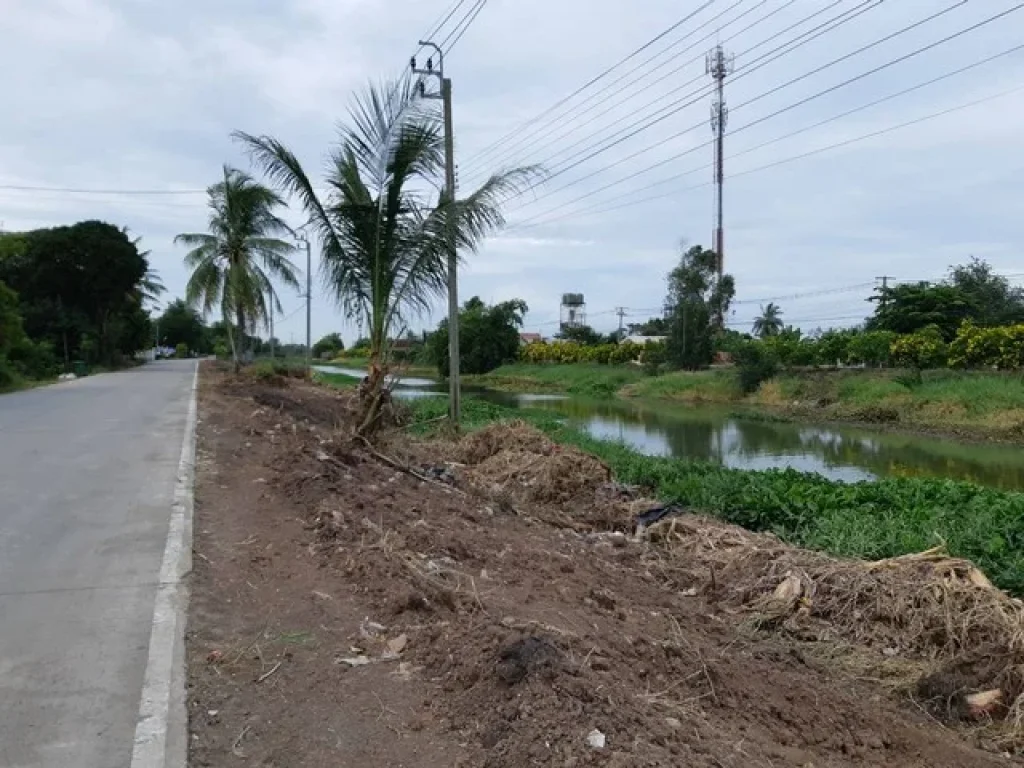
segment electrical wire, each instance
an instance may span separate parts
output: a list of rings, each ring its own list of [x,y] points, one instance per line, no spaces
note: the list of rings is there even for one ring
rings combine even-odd
[[[911,52],[882,64],[815,93],[733,130],[727,135],[732,136],[853,83],[908,60],[971,31],[980,25],[975,26],[921,47]],[[1024,43],[911,87],[844,112],[840,114],[735,154],[730,159],[747,153],[849,115],[914,91],[1024,49]],[[526,223],[554,212],[644,174],[661,168],[668,163],[694,153],[713,144],[716,139],[712,139],[687,149],[561,204],[543,213],[532,216],[521,223]],[[645,153],[649,148],[634,153],[598,170],[539,196],[534,200],[526,202],[523,207],[563,190]],[[642,188],[649,189],[709,167],[703,167],[672,176]],[[758,100],[754,98],[740,105],[736,109]],[[992,21],[999,17],[994,17],[981,24]]]
[[[469,28],[486,5],[487,0],[479,0],[476,4],[456,26],[440,45],[445,54],[451,51]],[[454,33],[455,34],[454,41],[453,39],[446,49],[445,46]]]
[[[836,149],[919,124],[928,120],[934,119],[1024,90],[1024,83],[1012,88],[975,100],[936,112],[892,126],[828,145],[737,173],[731,174],[730,179],[755,173]],[[597,215],[672,196],[683,192],[712,186],[713,181],[621,203],[607,207],[597,206],[546,220],[524,225],[513,224],[507,228],[506,232],[537,227],[576,217],[582,214]]]
[[[696,32],[712,23],[748,0],[738,0],[734,4],[697,27],[668,46],[618,77],[564,113],[543,122],[547,126],[557,121],[563,123],[567,120],[577,121],[584,115],[603,104],[606,100],[596,101],[616,85],[640,70],[659,57],[670,51]],[[492,164],[499,164],[515,153],[521,154],[543,140],[542,148],[549,146],[577,129],[571,124],[568,130],[553,138],[532,130],[516,136],[497,159],[492,159]],[[618,93],[628,89],[630,94],[626,101],[636,97],[705,56],[703,52],[640,89],[635,88],[639,82],[673,61],[668,59],[631,81],[629,85],[615,92]],[[694,45],[713,37],[724,29],[765,4],[766,0],[760,2],[696,41]],[[796,2],[796,0],[789,0],[762,18],[735,34],[740,34]],[[591,122],[619,107],[621,103],[615,103],[608,109],[591,118]],[[467,171],[479,167],[476,155],[466,165]],[[572,113],[590,102],[595,102],[588,108],[576,114]],[[526,145],[511,149],[532,136]],[[843,1],[834,0],[833,5]]]
[[[754,72],[865,13],[880,6],[883,0],[863,0],[860,4],[804,32],[746,63],[732,78],[732,83]],[[640,127],[569,167],[561,168],[546,178],[544,183],[589,159],[657,124],[701,100],[715,91],[715,84],[701,86],[661,108],[641,117],[615,134],[598,140],[607,141],[633,128]],[[686,82],[676,86],[671,94],[664,94],[594,132],[557,151],[540,161],[539,165],[546,165],[563,153],[587,143],[609,129],[631,119],[671,97],[683,89],[703,79],[704,75],[697,75]],[[834,3],[773,34],[740,53],[741,57],[774,40],[832,7]],[[562,162],[567,162],[590,150],[592,146],[585,146]],[[684,133],[704,125],[703,121],[694,127],[687,129]],[[650,121],[641,126],[644,120]]]
[[[707,2],[695,11],[688,14],[660,33],[579,87],[567,96],[561,99],[533,117],[519,124],[510,132],[484,148],[470,160],[473,162],[485,156],[496,147],[511,138],[518,136],[527,128],[560,107],[604,78],[620,66],[634,58],[689,20],[695,14],[712,4],[715,0],[707,0]]]
[[[562,162],[568,163],[552,173],[546,175],[541,184],[545,184],[595,157],[628,140],[671,117],[686,107],[697,103],[715,91],[715,86],[713,85],[701,87],[669,105],[661,110],[662,114],[641,119],[624,129],[627,133],[616,138],[608,137],[602,140],[609,142],[577,160],[569,162],[592,148],[586,146]],[[875,2],[877,4],[866,7],[857,6],[862,9],[855,15],[842,20],[810,37],[796,43],[792,40],[783,44],[767,54],[762,55],[757,61],[778,52],[775,56],[754,66],[748,65],[733,77],[732,81],[742,78],[792,52],[802,45],[807,43],[849,21],[861,14],[878,7],[882,0],[865,0],[866,3]],[[704,125],[703,121],[667,138],[676,138],[699,128]],[[598,132],[576,142],[565,149],[569,149],[584,143],[597,135],[602,131]],[[658,147],[660,144],[651,145],[637,152],[633,156],[644,153]],[[528,191],[524,189],[511,194],[506,200],[514,199]],[[546,192],[536,199],[541,199],[547,196]],[[790,45],[789,50],[781,50]],[[548,161],[541,161],[542,166]],[[563,149],[556,155],[567,150]],[[648,121],[641,125],[644,119]]]

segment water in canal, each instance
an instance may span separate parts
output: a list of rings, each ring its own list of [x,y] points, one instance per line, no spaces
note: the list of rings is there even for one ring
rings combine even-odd
[[[847,482],[890,476],[931,476],[976,482],[1005,489],[1024,490],[1024,450],[1010,446],[970,445],[942,439],[874,432],[852,428],[772,422],[719,409],[686,406],[649,401],[595,400],[546,395],[515,394],[479,389],[470,394],[507,406],[541,409],[566,419],[570,424],[598,438],[620,441],[646,454],[710,461],[729,467],[745,469],[792,468]],[[444,391],[444,386],[430,379],[403,379],[395,391],[403,396],[438,396]],[[363,376],[363,372],[324,367],[324,372]]]

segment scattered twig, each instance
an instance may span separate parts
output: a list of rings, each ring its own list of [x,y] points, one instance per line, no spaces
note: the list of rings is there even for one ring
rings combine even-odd
[[[387,456],[376,450],[365,436],[357,435],[358,438],[365,444],[366,448],[374,457],[393,468],[406,473],[424,482],[429,483],[454,492],[461,495],[466,496],[467,494],[459,489],[445,483],[440,482],[429,477],[419,472],[397,460]]]
[[[270,670],[259,677],[256,682],[257,684],[261,683],[267,679],[277,671],[281,667],[283,662],[278,661]]]
[[[232,754],[239,758],[243,759],[247,756],[240,748],[241,743],[247,733],[251,730],[251,726],[245,726],[241,731],[233,743],[231,748]]]

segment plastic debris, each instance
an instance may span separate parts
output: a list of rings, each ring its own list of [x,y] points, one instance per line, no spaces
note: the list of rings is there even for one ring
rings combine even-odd
[[[591,748],[598,749],[603,749],[606,744],[606,737],[601,731],[595,728],[587,734],[586,742]]]

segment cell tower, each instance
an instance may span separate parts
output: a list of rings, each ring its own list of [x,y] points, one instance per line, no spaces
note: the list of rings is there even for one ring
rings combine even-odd
[[[560,317],[560,330],[564,332],[567,328],[578,328],[586,325],[586,305],[583,293],[566,293],[562,295]]]
[[[716,98],[711,107],[711,126],[715,136],[715,167],[714,176],[716,199],[716,227],[713,237],[713,248],[718,258],[718,278],[720,282],[724,271],[724,215],[723,211],[724,187],[724,138],[728,115],[724,94],[724,84],[726,77],[734,71],[734,56],[726,52],[721,45],[717,45],[706,55],[706,71],[716,82]]]

